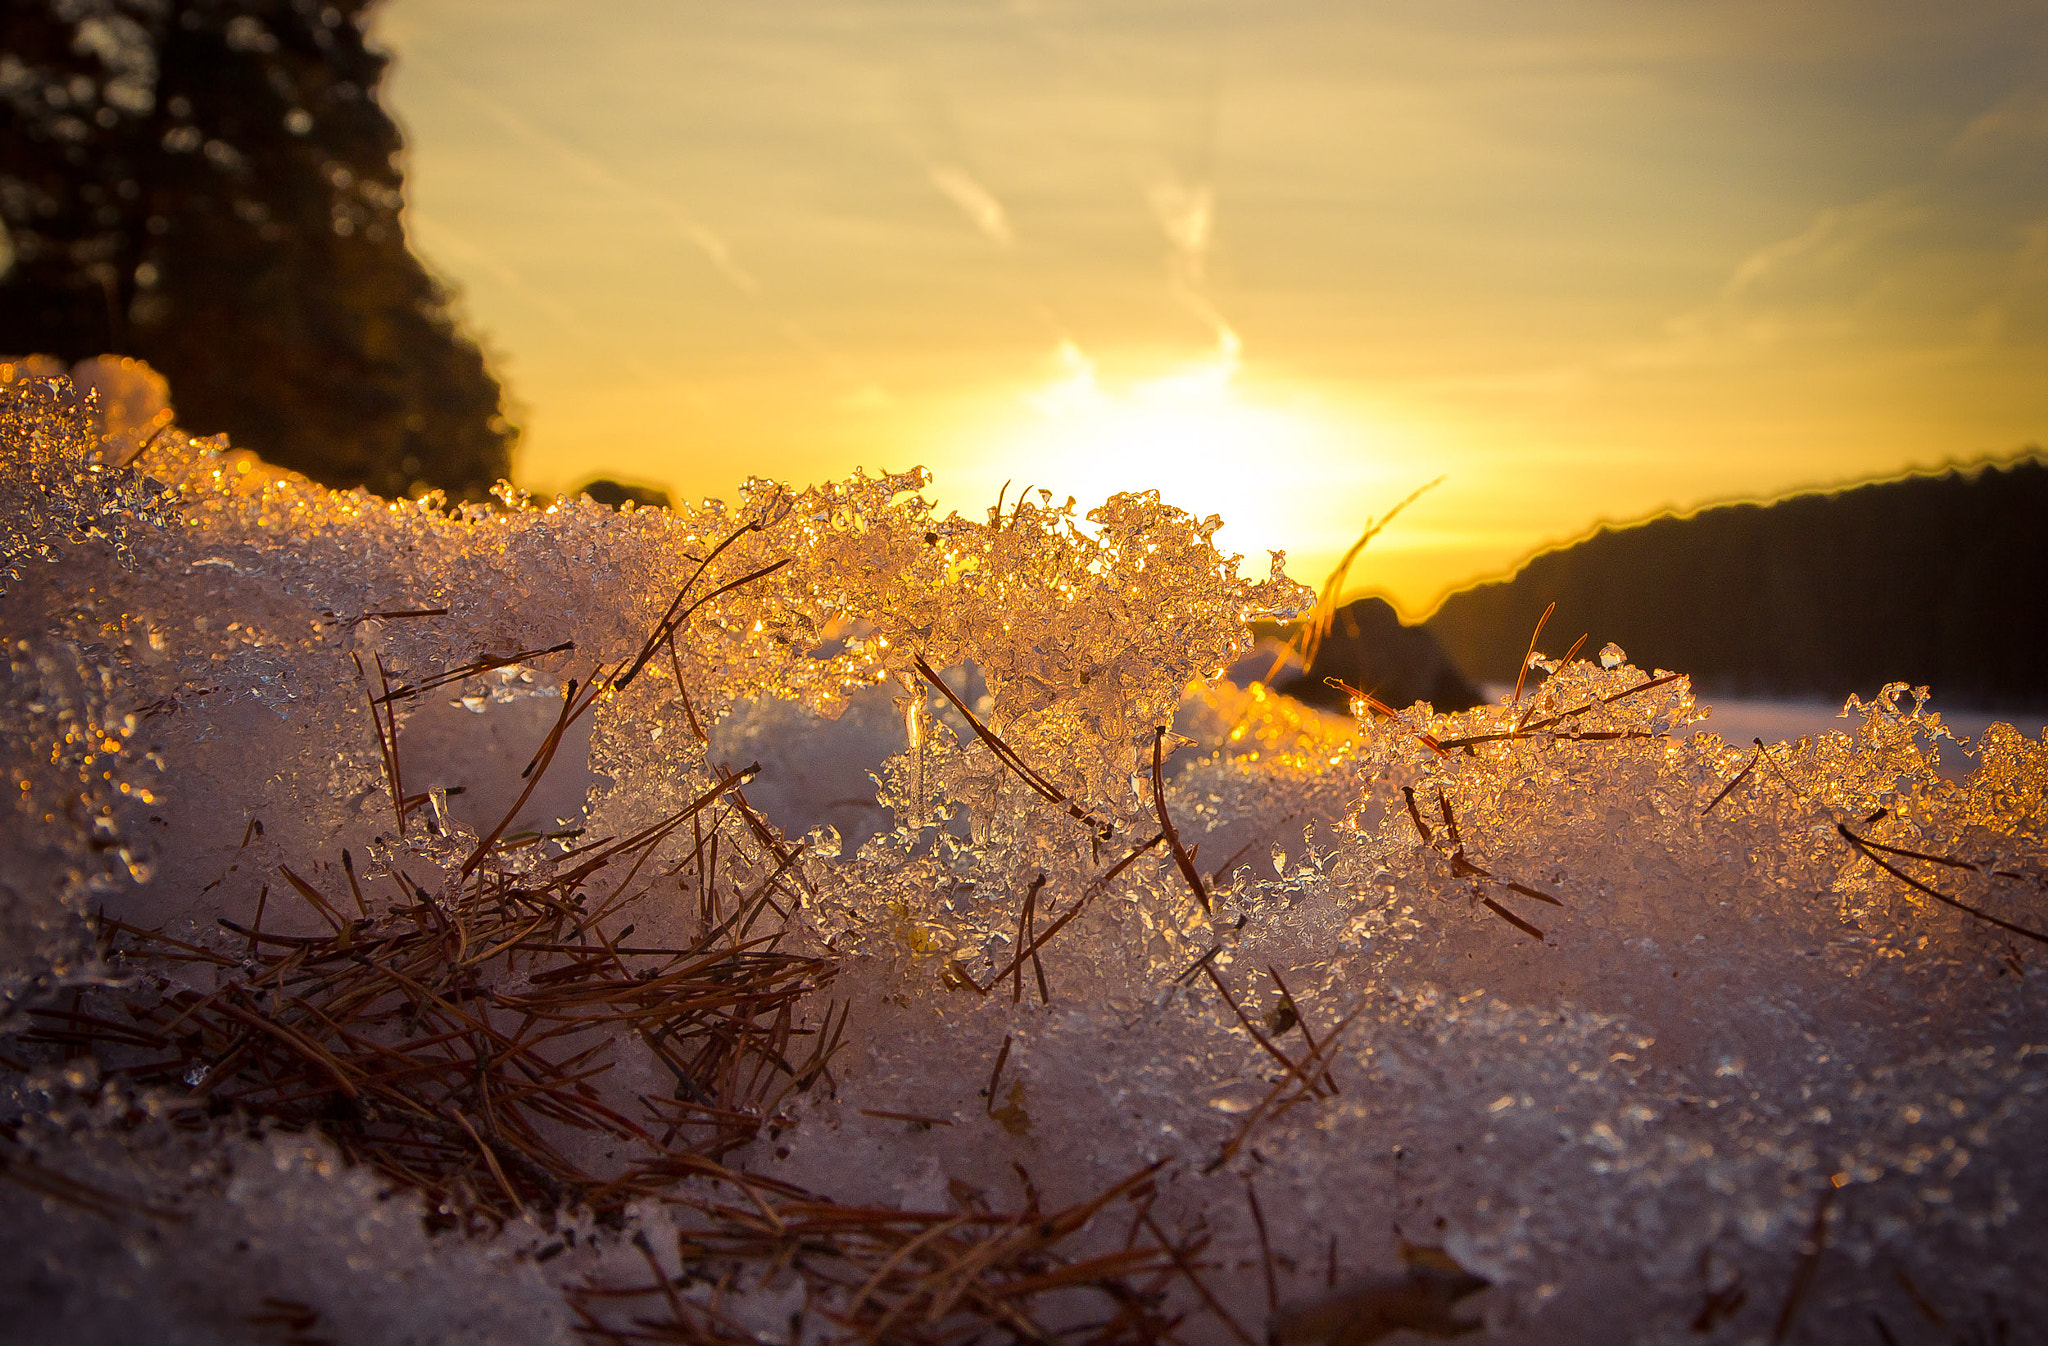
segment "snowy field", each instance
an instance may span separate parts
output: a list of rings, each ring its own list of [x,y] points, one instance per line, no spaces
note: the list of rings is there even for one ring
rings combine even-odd
[[[1840,703],[1814,699],[1754,700],[1702,695],[1699,699],[1711,712],[1710,718],[1681,730],[1686,736],[1709,729],[1730,743],[1750,743],[1759,738],[1770,744],[1794,742],[1801,738],[1843,732],[1847,724]],[[2040,739],[2048,730],[2048,717],[2027,712],[1991,712],[1942,706],[1937,698],[1930,706],[1958,739],[1974,742],[1995,724],[2009,724],[2027,738]],[[1974,767],[1974,760],[1967,752],[1949,748],[1942,752],[1938,768],[1944,777],[1961,780]],[[1512,693],[1512,686],[1488,684],[1483,692],[1496,701]]]
[[[0,845],[0,1303],[21,1342],[1229,1342],[1324,1346],[1474,1333],[1487,1342],[2021,1342],[2048,1325],[2047,751],[2038,726],[1984,728],[1967,763],[1903,687],[1839,719],[1782,708],[1702,717],[1685,679],[1610,659],[1542,665],[1522,700],[1439,717],[1420,705],[1362,728],[1207,679],[1248,648],[1248,620],[1298,613],[1310,595],[1283,576],[1244,582],[1199,521],[1148,495],[1113,499],[1089,530],[1035,497],[987,520],[933,516],[915,473],[663,510],[445,508],[331,493],[206,442],[108,432],[49,382],[23,381],[0,404],[9,676],[0,714],[16,817]]]

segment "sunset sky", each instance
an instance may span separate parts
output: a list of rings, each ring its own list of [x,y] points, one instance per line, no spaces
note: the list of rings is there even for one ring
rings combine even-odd
[[[1008,480],[1095,502],[1110,490],[1158,487],[1170,502],[1230,521],[1219,540],[1263,572],[1265,548],[1287,547],[1294,575],[1314,584],[1369,519],[1438,475],[1447,478],[1372,545],[1353,577],[1419,617],[1448,589],[1600,522],[2012,452],[2048,438],[2048,5],[1997,3],[1248,0],[777,0],[762,5],[643,0],[390,0],[376,33],[397,59],[385,96],[409,135],[408,221],[416,248],[453,284],[520,410],[522,484],[555,491],[603,473],[724,497],[748,474],[799,481],[926,464],[940,506],[978,513]]]

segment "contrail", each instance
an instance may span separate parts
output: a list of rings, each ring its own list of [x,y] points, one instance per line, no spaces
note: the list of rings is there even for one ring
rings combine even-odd
[[[556,327],[588,348],[602,353],[608,359],[651,383],[670,383],[637,355],[624,350],[594,329],[572,310],[529,283],[493,253],[415,207],[408,204],[405,217],[408,229],[427,236],[426,241],[431,251],[456,253],[472,266],[488,274],[554,322]]]
[[[456,91],[512,135],[550,156],[590,185],[635,202],[670,224],[731,286],[767,309],[779,334],[819,362],[828,378],[853,385],[850,396],[865,395],[874,384],[854,371],[846,359],[823,344],[796,320],[774,313],[770,296],[754,275],[738,259],[725,238],[667,195],[636,183],[574,145],[538,127],[484,91],[453,74],[433,59],[411,51],[403,58],[413,66]]]
[[[759,281],[738,262],[726,240],[669,197],[624,178],[593,157],[565,141],[537,127],[483,91],[452,74],[431,59],[409,52],[405,60],[461,93],[488,116],[524,142],[546,152],[592,184],[636,201],[666,220],[709,261],[715,270],[736,288],[752,296],[760,293]]]
[[[1015,237],[1002,204],[990,191],[962,167],[949,164],[934,164],[926,170],[933,185],[967,216],[983,234],[999,247],[1008,248],[1014,245]]]

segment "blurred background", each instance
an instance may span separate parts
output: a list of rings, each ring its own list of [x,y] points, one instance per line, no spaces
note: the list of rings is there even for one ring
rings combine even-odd
[[[500,474],[547,493],[606,477],[646,493],[725,497],[748,474],[802,482],[924,463],[940,506],[974,513],[1027,485],[1093,502],[1143,487],[1229,523],[1218,540],[1261,573],[1270,547],[1314,584],[1374,517],[1440,476],[1361,556],[1350,585],[1431,626],[1474,681],[1510,681],[1536,615],[1556,599],[1560,650],[1583,631],[1748,693],[1869,693],[1881,675],[1933,680],[1984,705],[2044,702],[2039,446],[2048,428],[2048,10],[2035,0],[1957,3],[1373,0],[787,0],[752,6],[660,0],[7,0],[0,21],[0,352],[141,356],[169,376],[182,421],[333,484],[478,498]],[[1442,608],[1446,595],[1613,524],[1667,514],[1710,522],[1651,534]],[[1708,506],[1886,481],[1893,494],[1753,526]]]

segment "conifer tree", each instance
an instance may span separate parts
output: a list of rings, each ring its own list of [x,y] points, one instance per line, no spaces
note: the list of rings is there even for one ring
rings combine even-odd
[[[507,472],[515,432],[481,351],[458,328],[450,295],[408,250],[401,223],[401,136],[376,96],[388,60],[363,34],[374,0],[10,0],[0,7],[0,221],[6,226],[0,280],[0,351],[75,359],[108,352],[142,357],[168,377],[182,424],[198,433],[226,430],[235,444],[334,486],[361,485],[390,496],[432,485],[473,500]]]

